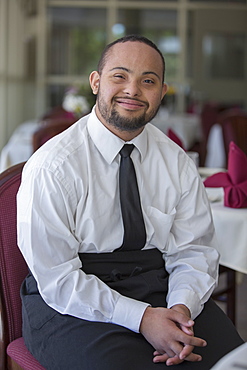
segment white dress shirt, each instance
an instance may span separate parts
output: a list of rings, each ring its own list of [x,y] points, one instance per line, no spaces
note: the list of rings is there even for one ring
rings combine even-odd
[[[82,118],[67,130],[51,139],[34,154],[25,166],[17,200],[18,216],[18,244],[38,284],[39,291],[46,303],[61,313],[93,321],[110,322],[121,325],[138,332],[141,319],[148,304],[123,296],[110,288],[94,275],[86,275],[81,269],[81,262],[77,253],[92,253],[111,252],[120,247],[123,239],[123,225],[121,217],[118,182],[120,158],[119,152],[125,142],[109,131],[97,118],[94,109],[91,114]],[[193,319],[199,314],[215,286],[217,278],[218,255],[213,224],[209,205],[205,191],[196,168],[185,152],[160,131],[148,123],[142,133],[131,141],[135,146],[131,156],[135,166],[147,236],[145,249],[158,248],[163,254],[169,278],[168,307],[178,304],[184,304],[190,309]]]

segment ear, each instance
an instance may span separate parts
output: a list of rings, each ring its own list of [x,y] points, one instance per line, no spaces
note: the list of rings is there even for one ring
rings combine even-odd
[[[96,95],[97,95],[99,87],[100,77],[98,72],[97,71],[94,71],[90,74],[89,79],[90,84],[93,94]]]
[[[168,84],[164,83],[163,82],[162,92],[162,96],[161,101],[167,92],[168,90]]]

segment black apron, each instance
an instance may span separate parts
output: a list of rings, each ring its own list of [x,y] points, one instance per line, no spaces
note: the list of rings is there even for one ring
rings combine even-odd
[[[69,315],[62,315],[47,305],[40,296],[35,279],[30,273],[22,285],[21,294],[23,305],[23,335],[28,349],[47,370],[145,370],[166,369],[166,364],[154,364],[152,360],[154,350],[141,334],[133,332],[125,327],[111,323],[93,322],[76,318]],[[156,249],[142,251],[120,251],[111,253],[95,254],[79,254],[82,264],[82,270],[88,274],[93,274],[97,276],[113,289],[126,296],[149,303],[153,306],[159,306],[166,307],[166,298],[168,286],[168,275],[165,269],[162,254]],[[196,320],[195,329],[195,335],[205,339],[209,344],[204,348],[195,348],[194,352],[202,355],[204,361],[196,363],[186,362],[173,366],[173,370],[208,370],[224,355],[239,345],[243,343],[231,322],[213,301],[209,300],[203,311]]]

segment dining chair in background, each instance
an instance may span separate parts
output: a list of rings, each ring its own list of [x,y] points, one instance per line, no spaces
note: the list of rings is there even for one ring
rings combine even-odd
[[[20,185],[22,169],[25,163],[21,163],[11,167],[0,174],[0,370],[45,370],[36,360],[26,348],[22,334],[22,314],[20,294],[20,287],[22,282],[28,273],[28,268],[17,245],[16,199],[16,195]]]
[[[44,114],[42,115],[40,120],[43,121],[45,121],[49,119],[66,119],[64,120],[70,119],[75,120],[75,115],[71,112],[66,111],[63,107],[59,105],[52,108]]]
[[[229,109],[219,114],[217,118],[217,122],[221,125],[226,156],[228,159],[228,155],[229,145],[232,140],[247,156],[247,112],[237,109]]]
[[[206,160],[207,154],[207,145],[211,129],[216,122],[217,122],[217,118],[219,111],[219,107],[217,103],[209,102],[205,103],[202,109],[201,116],[201,120],[202,138],[201,142],[200,155],[202,166],[204,166]]]
[[[215,102],[206,102],[203,107],[201,113],[201,121],[202,137],[200,149],[200,153],[202,166],[204,166],[207,161],[206,161],[208,149],[208,143],[212,128],[217,124],[222,125],[226,117],[241,115],[244,114],[240,104],[223,104]],[[229,142],[232,141],[228,139],[224,143],[224,148],[227,148],[224,151],[224,157],[226,153],[226,159],[228,154]],[[228,146],[227,144],[228,141]],[[238,146],[237,142],[236,143]]]
[[[226,313],[229,318],[230,318],[234,325],[236,324],[236,271],[232,269],[222,265],[220,265],[219,268],[219,274],[221,281],[225,277],[225,281],[220,288],[215,290],[212,296],[213,299],[217,302],[217,301],[226,304]]]
[[[73,119],[72,117],[67,119],[63,118],[48,119],[44,121],[43,121],[36,131],[33,134],[32,138],[33,152],[34,152],[40,147],[47,141],[54,136],[62,132],[68,128],[76,121],[75,116]]]

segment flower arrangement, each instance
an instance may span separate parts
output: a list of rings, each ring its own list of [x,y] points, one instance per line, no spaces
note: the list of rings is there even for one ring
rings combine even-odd
[[[90,109],[90,106],[86,97],[81,95],[79,95],[79,89],[75,88],[76,87],[71,87],[65,93],[62,105],[65,110],[69,112],[71,112],[78,118],[79,118],[88,113]]]

